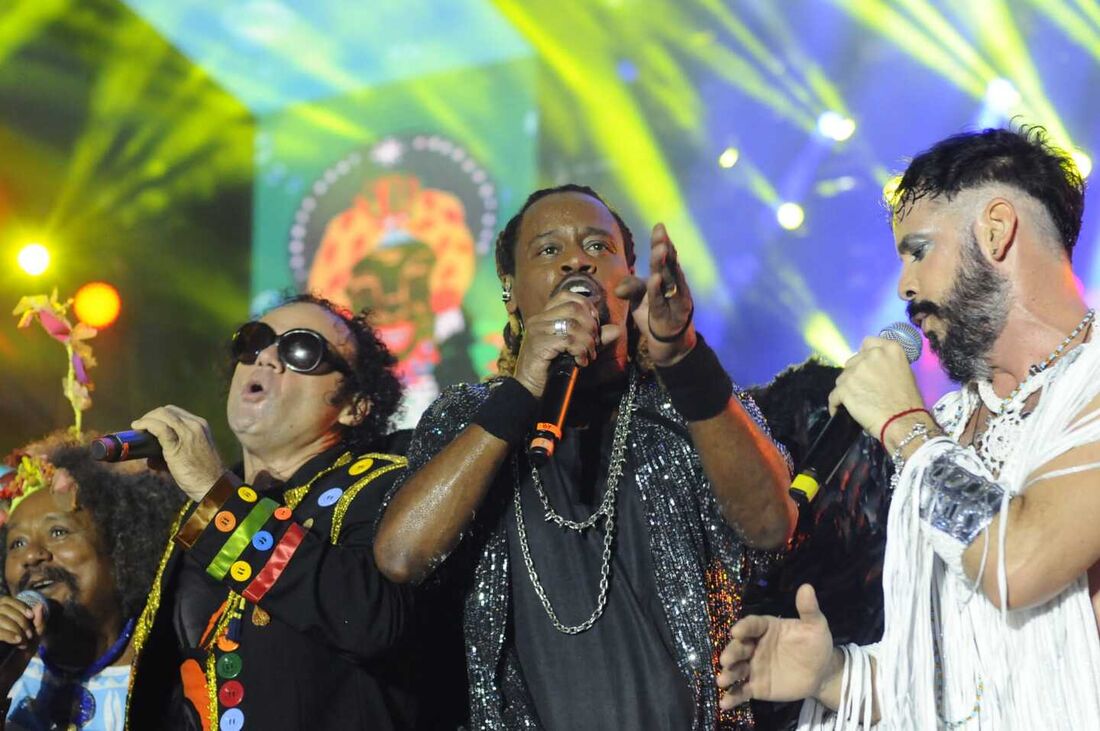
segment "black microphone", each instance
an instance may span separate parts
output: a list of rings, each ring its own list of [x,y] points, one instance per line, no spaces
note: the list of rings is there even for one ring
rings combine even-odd
[[[830,480],[848,451],[858,438],[862,428],[841,405],[830,419],[814,441],[790,487],[790,495],[799,505],[800,510],[812,501],[822,485]],[[896,341],[901,345],[910,364],[915,362],[921,354],[922,344],[920,331],[907,322],[896,322],[883,329],[877,337]]]
[[[44,623],[48,623],[50,616],[52,601],[39,592],[27,589],[18,593],[14,598],[33,610],[37,606],[42,606]],[[17,646],[4,642],[0,642],[0,669],[2,669],[11,658],[13,654],[20,652]]]
[[[568,353],[561,353],[551,361],[534,436],[531,440],[527,452],[529,460],[536,466],[542,466],[550,460],[562,435],[562,431],[579,370],[573,356]]]
[[[92,441],[89,446],[91,455],[95,460],[110,462],[115,462],[159,456],[162,454],[161,446],[155,436],[144,430],[130,430],[105,435]]]

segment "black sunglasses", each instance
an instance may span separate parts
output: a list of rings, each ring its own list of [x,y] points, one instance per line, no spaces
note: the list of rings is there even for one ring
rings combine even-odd
[[[297,373],[321,375],[336,371],[347,374],[351,371],[346,362],[333,348],[323,336],[314,330],[302,328],[292,329],[277,335],[268,324],[253,320],[241,326],[233,336],[231,346],[231,356],[237,362],[250,365],[254,364],[260,352],[275,343],[279,360],[289,369]]]

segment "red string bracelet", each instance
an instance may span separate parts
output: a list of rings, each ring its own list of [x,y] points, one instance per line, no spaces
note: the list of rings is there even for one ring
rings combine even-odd
[[[886,444],[885,443],[884,435],[886,430],[892,422],[904,416],[919,412],[923,412],[931,416],[930,412],[926,409],[922,407],[918,407],[902,411],[891,416],[884,424],[880,432],[880,443]]]

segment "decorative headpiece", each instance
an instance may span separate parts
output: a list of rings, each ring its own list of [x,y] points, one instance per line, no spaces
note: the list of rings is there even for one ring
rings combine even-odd
[[[32,320],[37,320],[50,337],[65,345],[68,359],[68,370],[63,382],[63,393],[72,406],[74,414],[74,424],[71,431],[75,434],[80,433],[82,426],[82,413],[91,406],[90,392],[95,388],[87,373],[96,364],[90,345],[86,342],[97,334],[97,330],[80,321],[73,326],[66,315],[72,303],[71,298],[63,303],[58,301],[56,288],[50,295],[22,296],[12,313],[20,318],[18,328],[28,327]]]

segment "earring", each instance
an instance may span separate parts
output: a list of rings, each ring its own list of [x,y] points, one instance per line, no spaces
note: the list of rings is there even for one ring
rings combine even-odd
[[[507,303],[511,302],[512,296],[511,287],[503,287],[501,293],[501,298],[502,302]]]

